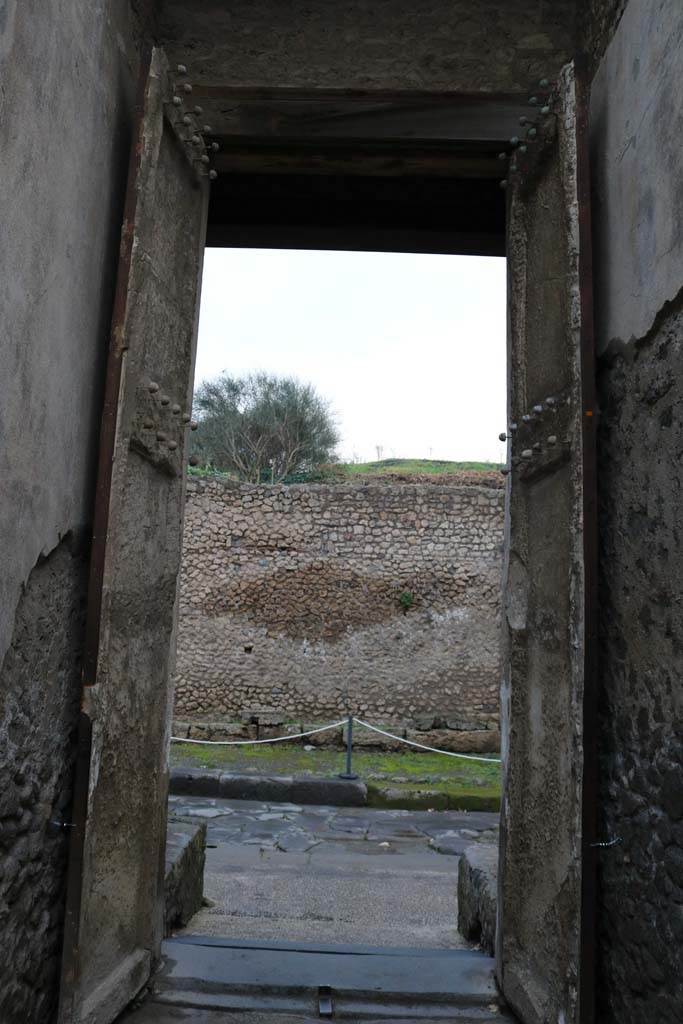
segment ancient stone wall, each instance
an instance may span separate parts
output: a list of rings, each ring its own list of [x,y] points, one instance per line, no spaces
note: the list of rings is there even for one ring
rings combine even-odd
[[[70,817],[73,735],[80,694],[80,655],[84,615],[84,593],[87,564],[85,547],[69,537],[36,566],[29,578],[17,611],[12,643],[0,670],[0,747],[3,753],[0,768],[0,927],[4,956],[0,971],[0,1021],[48,1021],[54,1005],[59,968],[68,829],[61,827]]]
[[[330,720],[350,709],[374,721],[401,724],[426,717],[442,719],[455,729],[498,727],[499,605],[504,494],[499,487],[410,484],[255,486],[208,479],[189,482],[185,524],[177,656],[176,717],[233,716],[260,706],[278,709],[291,720]]]
[[[683,611],[680,594],[683,565],[680,511],[683,431],[683,225],[680,213],[681,149],[680,82],[683,71],[683,8],[677,0],[633,0],[611,5],[617,27],[593,82],[591,103],[595,254],[595,304],[599,361],[600,635],[600,838],[620,842],[599,851],[600,877],[598,1019],[606,1024],[671,1024],[680,1020],[683,1003],[680,951],[683,940],[683,701]]]

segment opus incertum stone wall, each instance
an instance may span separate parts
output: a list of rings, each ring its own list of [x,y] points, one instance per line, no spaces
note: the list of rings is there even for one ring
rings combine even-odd
[[[237,718],[247,710],[267,707],[282,712],[289,721],[328,721],[349,709],[376,722],[465,730],[498,728],[499,651],[499,612],[504,495],[497,486],[420,483],[312,484],[287,486],[247,485],[214,478],[188,481],[177,654],[176,718]]]

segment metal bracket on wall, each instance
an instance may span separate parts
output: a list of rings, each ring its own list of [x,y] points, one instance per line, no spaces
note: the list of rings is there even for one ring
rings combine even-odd
[[[318,1012],[320,1017],[332,1017],[334,1012],[333,1010],[332,991],[331,986],[318,986]]]

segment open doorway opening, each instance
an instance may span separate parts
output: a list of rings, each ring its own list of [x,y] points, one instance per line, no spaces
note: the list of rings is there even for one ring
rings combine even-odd
[[[208,249],[205,258],[195,380],[195,419],[185,518],[178,621],[172,750],[171,834],[178,816],[208,821],[205,905],[183,932],[243,940],[445,949],[461,947],[456,896],[459,854],[479,840],[495,848],[500,797],[500,594],[502,571],[505,445],[499,436],[506,423],[505,263],[497,257],[341,251]],[[347,763],[348,717],[355,717],[350,767]]]

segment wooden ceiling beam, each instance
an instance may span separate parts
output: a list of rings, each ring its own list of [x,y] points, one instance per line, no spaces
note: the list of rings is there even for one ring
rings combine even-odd
[[[337,144],[288,142],[265,144],[260,140],[239,140],[221,136],[216,139],[221,149],[212,159],[212,166],[220,173],[323,174],[390,177],[425,175],[441,177],[498,180],[502,175],[500,163],[497,158],[499,147],[474,149],[471,145],[379,144],[349,143]]]
[[[500,144],[518,131],[520,117],[529,111],[525,96],[488,94],[400,93],[321,92],[294,90],[254,90],[195,85],[193,96],[204,106],[216,132],[222,135],[267,139],[320,140],[324,139],[371,140],[455,141]]]
[[[207,246],[213,247],[260,248],[316,250],[425,253],[489,256],[505,256],[505,239],[503,234],[469,231],[431,231],[419,229],[377,228],[351,225],[347,228],[307,225],[258,224],[254,225],[210,223],[207,236]]]

